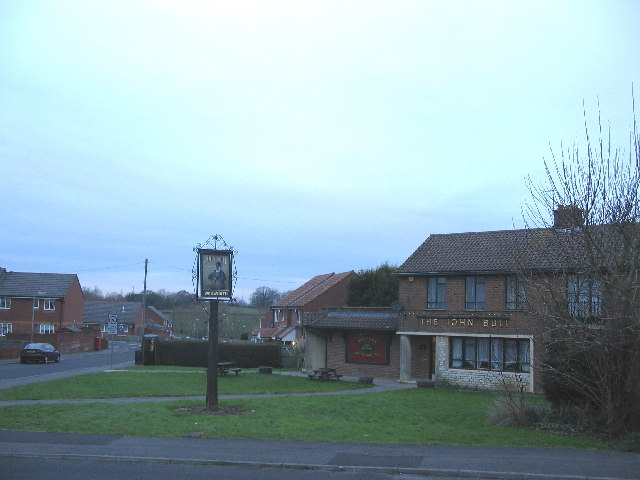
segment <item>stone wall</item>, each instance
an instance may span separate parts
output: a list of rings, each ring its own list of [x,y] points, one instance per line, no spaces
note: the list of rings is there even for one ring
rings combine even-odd
[[[525,391],[532,391],[530,374],[523,373],[503,372],[480,370],[473,370],[453,369],[449,368],[449,337],[439,336],[436,341],[436,375],[437,381],[445,381],[458,386],[482,390],[500,390],[504,388],[504,382],[511,389],[517,389],[522,385]]]

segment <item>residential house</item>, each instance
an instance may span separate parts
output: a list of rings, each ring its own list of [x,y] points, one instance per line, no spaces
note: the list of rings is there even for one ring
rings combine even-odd
[[[12,335],[30,339],[40,335],[50,335],[64,329],[79,329],[83,324],[84,296],[77,275],[71,274],[12,272],[0,267],[0,336]]]
[[[541,392],[540,360],[544,354],[542,337],[548,324],[540,313],[551,304],[569,318],[586,319],[599,317],[603,303],[602,286],[580,274],[587,267],[580,246],[580,229],[564,222],[562,209],[558,209],[553,228],[510,230],[430,235],[399,268],[399,302],[385,312],[368,309],[359,312],[347,309],[331,310],[305,318],[307,368],[331,367],[343,374],[393,378],[405,381],[429,379],[480,389],[495,389],[506,383],[515,384],[530,392]]]
[[[271,306],[269,311],[261,323],[261,327],[253,330],[253,341],[262,342],[276,341],[286,344],[292,344],[303,337],[302,326],[302,319],[305,314],[320,311],[321,307],[345,305],[346,301],[349,282],[356,273],[352,271],[341,273],[333,273],[318,275],[290,293]]]
[[[114,301],[86,301],[84,309],[84,324],[87,326],[93,326],[99,331],[106,334],[109,317],[113,315],[116,317],[118,335],[123,336],[136,336],[139,338],[142,332],[142,327],[145,321],[144,334],[154,334],[166,338],[170,336],[171,332],[171,320],[165,315],[154,307],[147,305],[145,317],[143,321],[143,307],[142,302]]]

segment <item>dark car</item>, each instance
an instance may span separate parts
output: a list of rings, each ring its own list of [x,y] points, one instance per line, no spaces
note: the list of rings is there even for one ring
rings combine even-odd
[[[46,343],[31,343],[24,346],[20,353],[20,359],[21,363],[32,362],[38,362],[47,363],[50,361],[59,362],[61,355],[53,345]]]

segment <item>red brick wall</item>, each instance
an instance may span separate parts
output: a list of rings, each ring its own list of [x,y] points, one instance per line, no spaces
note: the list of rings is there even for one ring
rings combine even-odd
[[[533,336],[533,355],[532,359],[535,391],[540,391],[540,370],[538,366],[544,353],[543,349],[542,334],[545,326],[544,321],[524,311],[506,310],[506,275],[483,275],[485,279],[486,299],[485,311],[465,311],[465,276],[447,276],[446,291],[446,310],[426,310],[428,277],[424,276],[414,276],[411,282],[408,277],[400,277],[399,298],[404,307],[400,322],[399,331],[408,332],[420,332],[436,335],[468,335],[472,334],[497,336],[506,335]],[[423,378],[416,363],[429,363],[422,360],[426,356],[415,352],[415,348],[429,335],[412,337],[412,376]],[[534,311],[540,311],[539,305],[549,301],[548,297],[539,291],[532,285],[527,285],[527,301]]]
[[[391,342],[388,353],[390,357],[389,365],[359,364],[361,363],[346,363],[345,357],[347,346],[345,336],[348,332],[336,331],[332,331],[328,337],[327,344],[327,361],[326,366],[330,368],[336,368],[339,374],[350,376],[365,376],[385,378],[399,378],[399,339],[394,333],[388,333],[391,337]]]
[[[78,278],[74,277],[69,289],[61,305],[62,315],[62,326],[75,326],[79,328],[83,326],[84,297]]]
[[[71,332],[65,331],[52,334],[35,334],[32,340],[36,343],[49,343],[53,345],[62,353],[74,353],[86,351],[95,351],[95,338],[101,335],[97,330],[84,328],[81,332]],[[30,334],[9,334],[6,338],[13,341],[18,340],[27,343],[30,341]],[[102,340],[100,348],[106,348],[107,342]],[[9,359],[14,357],[5,357]]]

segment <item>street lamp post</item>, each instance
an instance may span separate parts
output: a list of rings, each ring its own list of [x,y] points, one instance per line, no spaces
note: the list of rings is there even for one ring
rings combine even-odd
[[[34,294],[33,298],[32,309],[32,319],[31,328],[30,343],[33,343],[34,332],[35,320],[35,309],[36,299],[46,294],[47,293],[42,291],[38,291]],[[39,304],[38,302],[38,306],[39,308]]]

